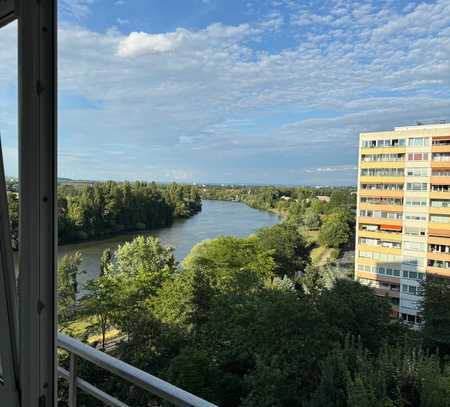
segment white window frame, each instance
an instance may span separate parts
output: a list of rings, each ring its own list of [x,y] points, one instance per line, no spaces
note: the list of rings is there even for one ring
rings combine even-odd
[[[8,392],[9,402],[4,405],[23,406],[55,407],[57,401],[56,370],[56,320],[56,269],[57,235],[56,200],[57,174],[57,85],[56,68],[57,0],[22,1],[16,0],[2,0],[0,4],[0,27],[18,19],[19,127],[19,181],[20,185],[19,258],[19,275],[18,318],[13,309],[8,309],[9,331],[7,335],[12,348],[17,347],[18,367],[14,365],[14,352],[8,352],[13,357],[2,357],[4,375],[15,376],[15,382],[5,377],[5,381],[16,389]],[[5,292],[16,299],[14,275],[9,283],[3,278]],[[13,258],[5,252],[5,243],[1,249],[3,277],[7,276],[7,262]],[[0,320],[2,333],[6,331],[5,320]],[[18,335],[13,326],[18,323]],[[16,393],[20,393],[20,398],[13,399]],[[3,345],[2,354],[8,354]],[[5,216],[6,207],[0,209]],[[4,188],[0,194],[6,194]]]

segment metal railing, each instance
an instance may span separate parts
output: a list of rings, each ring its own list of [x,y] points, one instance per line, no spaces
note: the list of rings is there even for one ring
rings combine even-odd
[[[217,407],[217,406],[198,397],[173,385],[102,352],[66,335],[58,333],[58,347],[67,351],[70,356],[70,364],[69,371],[59,366],[58,367],[58,375],[69,382],[69,390],[68,407],[77,407],[77,395],[78,389],[86,393],[109,406],[116,407],[129,407],[122,402],[79,377],[77,373],[77,358],[86,360],[103,369],[122,378],[132,384],[177,406],[190,407]]]

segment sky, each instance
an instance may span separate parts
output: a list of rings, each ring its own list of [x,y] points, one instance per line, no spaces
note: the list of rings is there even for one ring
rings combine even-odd
[[[450,119],[450,0],[418,1],[380,0],[59,0],[59,176],[77,179],[273,184],[354,185],[356,181],[358,134],[364,131],[390,130],[396,126]],[[0,31],[0,129],[8,176],[17,176],[17,26],[11,24]]]

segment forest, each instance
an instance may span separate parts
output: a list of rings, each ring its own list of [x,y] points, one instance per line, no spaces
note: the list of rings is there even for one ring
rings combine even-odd
[[[62,182],[58,184],[58,199],[57,203],[58,221],[58,236],[59,244],[73,243],[90,239],[98,239],[109,235],[126,232],[144,230],[149,230],[170,225],[174,219],[190,217],[201,210],[201,199],[196,188],[190,185],[149,183],[145,182],[124,183],[110,182],[90,182],[78,183]],[[13,249],[18,249],[18,221],[19,205],[18,184],[11,180],[8,184],[8,199]]]

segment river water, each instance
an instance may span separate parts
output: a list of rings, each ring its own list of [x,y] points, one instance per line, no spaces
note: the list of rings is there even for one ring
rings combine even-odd
[[[58,257],[80,250],[83,259],[80,269],[86,273],[80,277],[81,286],[87,280],[97,276],[100,268],[100,256],[106,248],[116,249],[118,245],[130,240],[139,235],[152,235],[158,237],[163,244],[173,246],[175,250],[175,257],[181,262],[194,245],[203,240],[221,236],[229,236],[244,237],[249,235],[259,228],[273,225],[279,222],[279,217],[272,213],[251,208],[244,204],[236,202],[204,200],[201,212],[188,219],[176,220],[171,226],[146,232],[120,235],[108,239],[61,246],[58,252]]]

